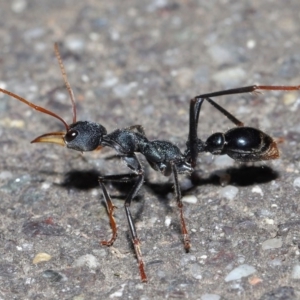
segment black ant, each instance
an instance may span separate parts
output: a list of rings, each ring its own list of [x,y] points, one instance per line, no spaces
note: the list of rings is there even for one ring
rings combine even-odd
[[[160,172],[165,176],[173,175],[177,205],[179,209],[181,226],[183,237],[184,247],[187,253],[190,248],[190,242],[183,214],[183,206],[179,184],[178,174],[191,174],[196,166],[198,153],[207,152],[217,155],[227,154],[235,160],[243,162],[275,159],[279,157],[277,145],[273,138],[258,129],[250,127],[244,127],[244,124],[223,108],[214,102],[211,98],[220,96],[255,92],[265,90],[277,90],[284,91],[299,90],[300,86],[271,86],[255,85],[205,94],[197,96],[190,101],[189,135],[186,144],[186,149],[183,154],[178,147],[170,142],[162,140],[148,140],[141,124],[122,129],[117,129],[110,133],[100,124],[88,121],[76,121],[76,107],[73,92],[67,79],[66,73],[60,56],[57,44],[55,44],[55,51],[66,86],[71,99],[73,114],[73,122],[69,125],[60,117],[54,113],[42,107],[36,105],[13,93],[0,88],[0,92],[4,93],[24,103],[38,111],[52,116],[60,120],[66,128],[66,132],[55,132],[44,134],[35,139],[30,143],[55,143],[80,152],[91,151],[107,146],[114,149],[127,165],[132,172],[130,173],[99,177],[99,183],[102,189],[112,229],[112,236],[109,240],[100,242],[104,245],[111,246],[117,237],[117,227],[113,216],[115,208],[104,184],[107,181],[127,181],[136,178],[134,185],[125,200],[125,210],[140,271],[141,281],[146,282],[147,278],[140,248],[140,243],[130,210],[131,201],[137,194],[144,182],[144,171],[135,153],[141,153],[153,169]],[[200,111],[204,100],[211,104],[237,126],[224,133],[214,133],[205,142],[198,138],[197,130]]]

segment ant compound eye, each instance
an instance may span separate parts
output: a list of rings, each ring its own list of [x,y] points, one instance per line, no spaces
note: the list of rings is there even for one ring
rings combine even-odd
[[[65,141],[68,143],[73,141],[78,135],[78,131],[74,130],[70,130],[70,132],[69,130],[65,136]]]

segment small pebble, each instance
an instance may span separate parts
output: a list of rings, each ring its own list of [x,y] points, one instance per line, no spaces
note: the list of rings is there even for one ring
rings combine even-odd
[[[270,225],[274,225],[274,223],[275,223],[273,219],[268,218],[264,218],[266,219],[264,220],[266,224]]]
[[[99,267],[100,265],[99,261],[97,259],[94,255],[90,254],[86,254],[86,255],[81,256],[74,261],[73,264],[74,267],[81,267],[86,266],[91,269],[95,269]]]
[[[300,188],[300,177],[298,177],[294,179],[293,186],[296,188]]]
[[[0,81],[0,88],[5,89],[7,89],[7,85],[6,82],[2,81]],[[1,96],[1,99],[4,95],[3,93]]]
[[[238,188],[234,186],[229,185],[225,187],[220,190],[219,193],[220,196],[225,198],[229,200],[233,200],[236,196],[237,195],[239,190]]]
[[[50,188],[51,184],[52,183],[47,182],[43,182],[41,186],[42,189],[46,190]]]
[[[89,82],[90,80],[88,75],[87,74],[83,74],[81,77],[81,80],[85,83]]]
[[[50,255],[46,253],[38,253],[34,258],[32,262],[34,263],[32,264],[37,264],[41,262],[49,261],[52,258],[51,255]]]
[[[291,105],[295,103],[297,99],[297,94],[295,93],[285,93],[283,96],[283,103],[286,105]]]
[[[84,40],[80,38],[76,37],[69,36],[65,41],[65,45],[67,49],[68,48],[71,51],[78,53],[80,53],[84,50],[85,44]]]
[[[227,282],[240,279],[243,277],[246,277],[256,272],[256,270],[253,266],[245,264],[243,264],[232,270],[225,278],[225,282]]]
[[[121,288],[115,292],[110,295],[109,298],[113,298],[117,297],[118,298],[123,296],[123,292],[126,284],[121,284]]]
[[[22,251],[31,251],[33,248],[33,244],[29,243],[25,243],[23,244],[22,245]]]
[[[188,195],[183,197],[182,196],[182,201],[186,203],[195,204],[196,204],[198,200],[196,196],[192,195]]]
[[[171,217],[167,216],[165,218],[165,226],[169,227],[171,223]]]
[[[262,243],[262,248],[263,250],[274,249],[282,247],[282,245],[283,243],[281,238],[275,238],[267,240]]]
[[[24,128],[25,124],[25,122],[23,120],[17,119],[14,120],[9,118],[3,118],[0,120],[0,124],[4,127],[13,128]]]
[[[220,300],[221,298],[219,295],[215,294],[206,294],[202,295],[200,299],[203,300]]]
[[[11,6],[12,11],[16,13],[20,13],[24,11],[25,10],[27,6],[27,2],[24,0],[14,0],[16,1],[12,1]]]
[[[263,197],[264,194],[261,188],[262,187],[256,186],[255,185],[252,189],[252,193],[256,193],[261,195]]]
[[[250,49],[251,49],[255,48],[256,44],[256,41],[254,40],[248,40],[246,46],[247,44],[247,48]]]
[[[256,276],[252,276],[254,277],[249,278],[248,282],[249,280],[249,282],[252,286],[256,285],[262,282],[262,279]]]
[[[300,265],[295,265],[293,268],[291,275],[291,278],[296,279],[300,279]]]

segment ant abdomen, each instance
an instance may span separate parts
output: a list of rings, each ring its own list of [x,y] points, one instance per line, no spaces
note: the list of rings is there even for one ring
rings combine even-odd
[[[225,133],[216,133],[211,135],[207,140],[205,144],[205,151],[209,152],[216,155],[221,155],[226,154],[235,160],[245,162],[253,162],[263,160],[268,160],[275,159],[279,157],[279,153],[276,142],[270,136],[258,129],[250,127],[236,127],[231,129]]]

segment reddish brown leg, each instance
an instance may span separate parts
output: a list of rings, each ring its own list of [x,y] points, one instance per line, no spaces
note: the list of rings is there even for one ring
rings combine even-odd
[[[140,247],[140,243],[139,239],[137,235],[136,229],[134,224],[132,221],[132,217],[128,206],[125,205],[125,209],[131,232],[132,236],[132,240],[135,251],[137,257],[139,268],[141,280],[142,282],[146,282],[148,281],[147,278],[145,271],[144,264]]]
[[[113,243],[117,235],[117,229],[115,221],[113,217],[113,213],[114,207],[112,203],[109,195],[102,181],[110,181],[125,182],[137,176],[137,180],[125,200],[125,210],[132,238],[134,248],[138,262],[141,280],[143,282],[147,282],[147,276],[146,276],[144,264],[140,247],[140,243],[132,216],[130,212],[130,206],[132,199],[136,196],[142,185],[144,181],[144,173],[140,164],[135,154],[133,156],[129,156],[124,158],[125,161],[133,164],[136,169],[135,173],[115,175],[104,176],[99,178],[99,183],[103,190],[103,193],[109,215],[111,225],[113,232],[111,240],[106,242],[108,246],[110,242]]]
[[[174,180],[174,187],[176,195],[177,205],[179,209],[179,212],[181,227],[183,237],[184,247],[187,253],[189,251],[191,247],[189,236],[185,222],[184,218],[183,209],[183,205],[182,200],[181,193],[178,180],[178,174],[176,166],[175,167],[174,163],[171,163]]]
[[[115,207],[112,202],[110,197],[105,186],[99,177],[99,183],[102,189],[103,195],[105,201],[108,214],[112,231],[112,236],[110,240],[106,241],[101,241],[102,246],[103,245],[110,246],[113,244],[117,237],[117,228],[115,220],[113,215]]]

